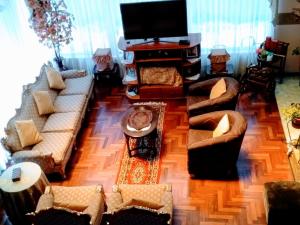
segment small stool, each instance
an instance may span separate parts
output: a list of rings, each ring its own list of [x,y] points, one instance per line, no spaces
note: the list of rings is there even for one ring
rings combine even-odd
[[[269,182],[264,184],[264,199],[266,214],[266,220],[268,225],[281,225],[285,224],[290,225],[296,225],[300,223],[299,219],[300,207],[300,183],[293,181],[279,181],[275,182]]]

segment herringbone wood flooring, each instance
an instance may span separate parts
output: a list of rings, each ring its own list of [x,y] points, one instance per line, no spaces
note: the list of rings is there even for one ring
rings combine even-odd
[[[248,119],[248,129],[246,133],[237,165],[238,179],[228,180],[201,180],[191,179],[187,171],[187,162],[186,137],[188,129],[188,119],[186,111],[185,100],[178,100],[166,101],[167,105],[165,117],[162,149],[160,182],[171,183],[173,187],[174,205],[174,225],[230,225],[265,224],[265,212],[263,204],[263,184],[268,181],[281,180],[293,180],[286,155],[286,146],[284,142],[284,136],[275,99],[271,99],[267,103],[262,97],[252,98],[248,93],[241,95],[237,109]],[[78,139],[78,150],[73,152],[67,170],[68,178],[62,182],[57,179],[51,179],[52,184],[65,185],[77,185],[100,184],[104,186],[106,196],[111,191],[111,187],[115,182],[121,158],[121,154],[125,147],[125,143],[119,122],[126,109],[130,105],[125,97],[123,88],[107,88],[98,86],[95,91],[95,98],[91,105],[91,111],[87,114],[85,124]]]

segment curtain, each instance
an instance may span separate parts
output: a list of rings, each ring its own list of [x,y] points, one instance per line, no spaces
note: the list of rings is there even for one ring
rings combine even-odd
[[[200,32],[202,36],[201,49],[203,69],[208,62],[207,56],[213,47],[225,47],[231,56],[231,62],[234,66],[236,72],[242,73],[246,65],[255,60],[255,51],[257,44],[262,42],[266,36],[272,36],[272,13],[270,8],[271,0],[187,0],[188,32]],[[34,82],[36,76],[38,76],[41,65],[54,57],[54,50],[46,47],[39,43],[34,31],[30,29],[28,21],[29,13],[24,0],[0,0],[0,52],[1,73],[0,92],[1,103],[0,126],[0,137],[4,136],[4,128],[7,122],[14,114],[14,109],[20,106],[22,86],[30,82]],[[92,56],[97,48],[110,48],[115,61],[122,57],[122,52],[118,48],[119,37],[123,35],[122,24],[119,3],[142,2],[146,0],[65,0],[69,12],[74,15],[73,41],[68,45],[62,47],[61,53],[70,68],[82,68],[92,72],[93,66]],[[3,163],[5,156],[0,149],[0,168]]]

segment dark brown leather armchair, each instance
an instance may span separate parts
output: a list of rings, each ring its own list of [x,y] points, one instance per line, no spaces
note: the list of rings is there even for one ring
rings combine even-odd
[[[195,83],[189,86],[187,100],[187,109],[189,116],[194,116],[209,112],[221,110],[235,110],[237,102],[239,90],[240,86],[238,81],[236,79],[229,77],[224,77],[226,84],[226,93],[217,98],[213,99],[209,99],[210,93],[212,88],[215,84],[215,83],[222,78],[221,77],[215,78]]]
[[[188,171],[191,175],[196,177],[207,176],[217,176],[230,175],[236,168],[235,166],[238,158],[241,146],[247,127],[247,122],[240,112],[238,112],[229,110],[221,111],[212,112],[189,118],[189,125],[190,127],[188,135]],[[213,137],[213,131],[221,119],[226,114],[228,114],[230,129],[228,132],[218,137]]]

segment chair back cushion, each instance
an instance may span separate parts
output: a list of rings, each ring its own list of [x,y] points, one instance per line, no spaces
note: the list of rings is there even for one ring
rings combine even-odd
[[[228,114],[225,114],[221,119],[218,124],[214,131],[213,132],[213,137],[218,137],[228,132],[230,128],[229,117],[228,119]]]
[[[221,78],[220,80],[216,82],[216,83],[212,88],[210,93],[210,97],[208,98],[213,99],[219,97],[226,92],[226,83],[224,79],[225,78]]]
[[[90,225],[91,216],[88,214],[81,213],[74,211],[62,208],[59,208],[53,207],[51,208],[50,208],[33,213],[27,214],[29,218],[33,225]]]

